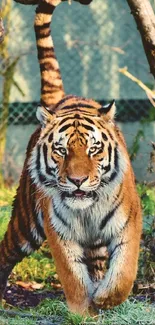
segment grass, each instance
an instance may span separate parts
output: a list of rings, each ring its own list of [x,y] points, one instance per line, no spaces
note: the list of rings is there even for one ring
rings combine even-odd
[[[59,325],[82,325],[86,324],[93,325],[150,325],[155,325],[155,308],[147,303],[148,302],[143,303],[127,300],[126,302],[110,311],[101,312],[95,317],[82,317],[79,315],[73,314],[69,312],[65,303],[59,300],[44,299],[40,305],[27,311],[21,311],[24,313],[30,313],[33,318],[17,316],[11,317],[5,314],[0,313],[0,325],[49,325],[53,323]],[[26,281],[34,281],[44,283],[45,287],[49,288],[51,279],[56,273],[55,267],[52,258],[48,258],[49,250],[45,244],[41,249],[30,256],[31,257],[26,258],[14,268],[12,278],[11,276],[11,281],[15,281],[19,280]],[[11,203],[15,194],[15,188],[10,189],[2,188],[0,190],[0,241],[5,233],[10,216],[11,210]],[[144,192],[144,188],[139,188],[140,195],[144,198],[143,204],[144,212],[149,212],[149,216],[154,208],[154,192],[148,191]],[[43,320],[37,318],[42,316]],[[17,311],[14,307],[13,311]]]
[[[30,325],[34,325],[38,324],[43,325],[52,325],[53,323],[56,325],[151,325],[155,324],[155,309],[147,303],[133,302],[128,300],[120,306],[116,307],[111,311],[99,312],[98,316],[90,317],[83,317],[77,314],[73,314],[68,311],[66,304],[58,300],[53,300],[45,299],[41,304],[34,309],[29,310],[26,314],[30,313],[29,314],[31,318],[26,317],[24,318],[17,316],[14,318],[9,317],[5,315],[0,317],[0,324],[6,325]]]

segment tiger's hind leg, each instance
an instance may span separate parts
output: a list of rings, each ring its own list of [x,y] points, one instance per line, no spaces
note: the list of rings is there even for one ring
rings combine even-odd
[[[11,219],[9,224],[8,229],[4,237],[4,238],[0,244],[0,299],[1,301],[5,290],[5,289],[7,282],[7,280],[12,270],[17,263],[22,261],[22,259],[30,254],[41,246],[41,244],[34,240],[33,244],[33,248],[32,246],[32,242],[27,241],[20,233],[19,231],[18,234],[15,228],[14,223]]]
[[[43,221],[42,220],[42,215],[41,211],[37,213],[35,209],[33,210],[34,203],[31,197],[31,202],[26,201],[27,205],[26,204],[25,209],[20,198],[20,191],[18,190],[17,196],[14,202],[14,206],[11,219],[8,225],[8,228],[3,239],[0,244],[0,299],[2,299],[5,289],[7,282],[8,277],[15,265],[19,262],[26,256],[30,255],[31,253],[39,248],[45,239],[44,232],[42,226]]]
[[[20,244],[19,238],[17,234],[14,230],[14,226],[12,220],[9,224],[7,232],[6,232],[3,240],[1,241],[0,246],[0,299],[1,301],[5,290],[5,289],[7,282],[7,280],[14,266],[19,262],[27,255],[26,252],[22,251],[22,247],[21,249]]]

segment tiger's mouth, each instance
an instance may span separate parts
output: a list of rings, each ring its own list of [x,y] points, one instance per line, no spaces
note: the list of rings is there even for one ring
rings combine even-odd
[[[94,191],[86,192],[78,189],[72,192],[63,192],[61,196],[62,196],[62,199],[69,198],[79,199],[83,200],[89,198],[90,198],[94,200],[98,199],[97,198],[97,193]]]

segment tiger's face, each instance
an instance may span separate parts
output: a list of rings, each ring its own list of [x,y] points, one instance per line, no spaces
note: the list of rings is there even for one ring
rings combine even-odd
[[[88,114],[88,102],[81,105],[76,102],[71,110],[65,107],[60,107],[54,114],[50,114],[45,108],[39,108],[37,115],[42,124],[42,129],[40,138],[34,150],[32,161],[32,175],[36,182],[43,187],[48,195],[59,195],[66,206],[72,209],[84,209],[94,204],[99,198],[101,190],[106,184],[117,177],[119,173],[118,167],[119,157],[118,143],[114,139],[114,128],[112,125],[112,118],[115,108],[113,103],[106,107],[107,112],[102,117],[101,108],[96,102],[91,102]]]

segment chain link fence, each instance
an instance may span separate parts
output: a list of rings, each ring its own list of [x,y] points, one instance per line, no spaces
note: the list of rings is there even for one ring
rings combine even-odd
[[[126,66],[129,72],[147,85],[150,89],[154,89],[154,81],[149,71],[148,63],[145,56],[140,37],[126,1],[122,0],[112,1],[114,0],[94,0],[90,6],[83,6],[78,3],[72,2],[71,6],[64,2],[55,10],[52,26],[52,32],[57,56],[60,66],[66,94],[74,94],[94,99],[104,104],[116,98],[117,112],[116,119],[120,122],[137,122],[144,118],[147,119],[152,115],[152,106],[145,92],[135,83],[119,72],[119,69]],[[4,21],[6,33],[5,40],[3,46],[0,50],[0,136],[6,135],[4,158],[6,162],[6,157],[14,157],[18,160],[16,164],[21,169],[25,147],[33,128],[28,125],[37,125],[37,120],[35,116],[36,110],[40,97],[40,76],[36,50],[35,39],[33,28],[33,24],[35,12],[35,6],[23,6],[19,4],[12,4],[8,17]],[[24,130],[25,134],[19,135],[17,131],[18,127]],[[137,133],[133,128],[130,132],[133,138]],[[153,128],[151,132],[151,137],[155,136]],[[14,136],[17,142],[12,144]],[[152,0],[152,4],[155,8],[154,0]],[[23,147],[19,142],[23,141]]]
[[[116,120],[120,122],[133,122],[140,121],[144,119],[149,119],[150,112],[152,107],[150,101],[148,100],[117,100],[116,103],[117,109]],[[37,107],[39,104],[39,102],[23,103],[17,102],[13,102],[15,103],[10,103],[8,109],[8,117],[3,123],[3,124],[12,125],[25,125],[34,124],[34,125],[38,124],[38,121],[36,117],[36,111]],[[2,120],[2,104],[0,107],[0,120]],[[99,101],[102,105],[106,105],[107,101]]]

